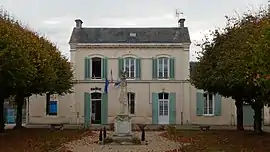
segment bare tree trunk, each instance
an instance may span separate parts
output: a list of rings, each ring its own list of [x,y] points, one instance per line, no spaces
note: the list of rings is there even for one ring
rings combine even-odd
[[[255,132],[257,133],[261,133],[263,132],[262,129],[262,113],[263,105],[261,101],[255,101],[252,105],[252,107],[254,111],[254,125],[253,127]]]
[[[5,131],[5,123],[4,118],[5,120],[4,115],[4,99],[0,99],[0,133],[4,133]]]
[[[235,103],[236,107],[237,119],[237,130],[242,131],[244,130],[243,123],[243,101],[238,99],[236,99]]]
[[[17,105],[16,121],[16,125],[15,125],[14,129],[18,129],[23,128],[22,123],[22,110],[24,103],[25,100],[23,99],[25,99],[24,96],[20,95],[16,95],[15,101]]]

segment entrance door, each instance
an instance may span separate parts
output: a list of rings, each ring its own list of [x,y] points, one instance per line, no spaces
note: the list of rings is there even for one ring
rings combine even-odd
[[[101,93],[91,93],[92,109],[92,113],[91,120],[93,124],[101,124]]]
[[[169,94],[167,93],[159,93],[159,102],[158,100],[159,107],[158,105],[159,109],[159,113],[158,122],[160,124],[169,124]]]

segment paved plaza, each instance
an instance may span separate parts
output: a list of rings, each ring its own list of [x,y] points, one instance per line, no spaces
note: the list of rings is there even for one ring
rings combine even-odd
[[[95,136],[87,137],[82,138],[82,139],[65,144],[66,149],[71,151],[74,152],[164,152],[168,150],[179,149],[181,146],[181,144],[169,140],[159,135],[163,132],[146,132],[146,140],[148,141],[148,145],[100,145],[95,142],[98,140],[98,132],[94,132],[97,134]],[[140,137],[140,132],[134,132],[135,136]],[[109,136],[113,132],[108,132]]]

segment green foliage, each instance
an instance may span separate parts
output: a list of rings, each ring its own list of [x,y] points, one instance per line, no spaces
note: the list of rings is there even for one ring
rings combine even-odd
[[[265,79],[270,73],[270,61],[269,40],[270,34],[269,30],[270,26],[270,19],[269,14],[264,11],[261,11],[257,14],[245,14],[241,19],[231,18],[227,18],[227,26],[222,30],[215,30],[212,34],[213,39],[206,39],[202,46],[203,50],[202,55],[198,58],[199,62],[193,76],[191,74],[191,81],[197,88],[206,90],[210,92],[218,93],[226,97],[232,97],[235,99],[250,101],[259,97],[265,99],[269,94],[269,79]]]
[[[12,18],[4,11],[0,9],[0,99],[2,100],[11,96],[16,96],[16,101],[18,105],[23,105],[25,97],[31,96],[33,94],[56,93],[61,95],[70,92],[73,85],[72,79],[73,75],[70,64],[67,59],[63,57],[56,46],[44,37],[41,36],[37,33],[22,25],[16,20]],[[18,117],[22,114],[17,114],[17,119]]]
[[[0,66],[0,72],[1,76],[0,78],[1,90],[10,90],[10,93],[4,93],[9,95],[14,94],[21,94],[26,97],[32,94],[40,94],[49,92],[61,94],[65,93],[69,93],[71,88],[73,84],[72,81],[73,75],[70,64],[67,59],[63,57],[57,47],[45,38],[23,26],[17,21],[10,19],[10,16],[6,13],[2,11],[0,18],[0,57],[1,61]]]

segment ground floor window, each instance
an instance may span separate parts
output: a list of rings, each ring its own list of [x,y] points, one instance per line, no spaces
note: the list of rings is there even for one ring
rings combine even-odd
[[[204,115],[213,115],[214,113],[214,94],[210,93],[204,93]]]
[[[160,93],[158,94],[159,106],[159,116],[168,116],[169,114],[168,115],[169,111],[169,93]]]
[[[58,102],[56,98],[56,95],[52,95],[48,93],[46,95],[46,114],[49,115],[53,115],[51,116],[56,115],[57,115],[58,108],[57,107]]]
[[[15,124],[16,120],[17,108],[16,104],[12,101],[6,101],[8,102],[4,102],[4,120],[6,124]],[[22,114],[22,123],[25,124],[26,122],[26,104],[23,105]]]
[[[128,105],[129,113],[131,114],[135,114],[135,93],[131,92],[128,92]]]

